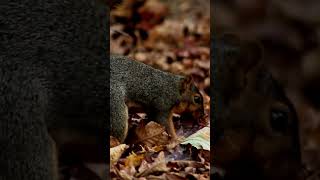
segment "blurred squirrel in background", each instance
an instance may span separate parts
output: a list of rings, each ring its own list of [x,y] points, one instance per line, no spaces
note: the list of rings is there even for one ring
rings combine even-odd
[[[149,117],[148,119],[163,125],[173,140],[177,140],[177,136],[175,130],[172,118],[173,113],[177,113],[190,112],[195,120],[202,118],[204,114],[203,97],[193,82],[191,76],[186,77],[165,72],[155,69],[152,67],[123,56],[111,55],[110,60],[110,100],[111,104],[110,115],[110,135],[116,137],[121,143],[125,140],[128,130],[128,102],[135,102],[142,106],[146,110]]]
[[[291,179],[300,179],[301,167],[300,148],[298,124],[296,112],[290,101],[286,97],[282,88],[272,77],[262,63],[262,48],[256,43],[244,41],[234,35],[228,34],[212,42],[214,50],[213,58],[218,61],[217,72],[217,91],[215,95],[219,102],[216,113],[217,117],[216,121],[212,124],[213,128],[214,148],[214,166],[225,170],[225,174],[223,179],[270,179],[274,180]]]
[[[63,178],[58,176],[59,172],[58,164],[60,167],[65,164],[57,157],[63,154],[63,145],[68,143],[81,144],[87,147],[96,146],[96,149],[87,148],[84,154],[96,155],[101,162],[105,160],[105,134],[108,115],[107,91],[108,87],[107,78],[108,74],[107,53],[107,44],[109,37],[107,32],[108,10],[104,2],[97,0],[36,1],[31,0],[29,1],[12,1],[0,5],[1,32],[0,72],[0,147],[0,180],[20,180],[24,179],[41,180],[54,180]],[[70,154],[74,155],[83,150],[75,147]],[[63,160],[70,161],[70,156],[66,155]]]

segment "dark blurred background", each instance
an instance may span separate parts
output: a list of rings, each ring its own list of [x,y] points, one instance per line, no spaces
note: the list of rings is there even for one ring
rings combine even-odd
[[[212,17],[211,22],[214,28],[211,31],[213,36],[218,36],[227,33],[235,33],[242,39],[261,42],[264,49],[263,60],[269,70],[275,78],[285,89],[287,95],[294,105],[298,115],[299,123],[301,147],[302,159],[308,170],[319,172],[320,166],[320,50],[319,46],[320,34],[320,0],[253,0],[215,0],[211,5],[213,12],[210,13]]]

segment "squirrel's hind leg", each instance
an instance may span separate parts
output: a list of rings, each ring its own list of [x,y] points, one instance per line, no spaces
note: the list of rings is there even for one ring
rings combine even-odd
[[[125,94],[124,90],[122,91],[123,88],[117,83],[113,83],[113,84],[110,91],[110,102],[112,102],[112,104],[110,104],[110,135],[116,138],[122,143],[125,139],[127,135],[128,129],[128,117],[129,119],[128,112],[128,108],[126,104],[125,103]]]

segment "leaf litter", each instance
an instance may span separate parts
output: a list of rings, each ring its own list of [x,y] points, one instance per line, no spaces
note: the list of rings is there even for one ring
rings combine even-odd
[[[129,109],[130,136],[125,140],[126,144],[115,143],[113,139],[113,145],[118,149],[111,150],[116,154],[111,154],[113,162],[110,167],[111,179],[170,179],[174,180],[183,179],[209,179],[210,163],[210,99],[209,95],[210,79],[210,21],[209,2],[203,0],[197,1],[183,1],[179,0],[173,2],[162,0],[126,0],[111,10],[110,29],[110,49],[111,53],[124,55],[164,71],[185,75],[191,75],[203,96],[206,116],[196,125],[190,125],[190,119],[181,117],[183,115],[174,115],[174,122],[177,135],[183,137],[180,141],[172,142],[169,137],[163,126],[160,125],[148,118],[143,109]],[[202,6],[197,6],[199,2]]]

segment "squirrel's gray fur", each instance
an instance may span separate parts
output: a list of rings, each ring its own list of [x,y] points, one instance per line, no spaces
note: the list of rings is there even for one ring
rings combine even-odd
[[[112,104],[111,105],[111,132],[122,141],[126,136],[126,132],[122,132],[127,130],[127,122],[123,128],[118,128],[120,121],[127,120],[128,113],[124,114],[123,112],[127,112],[126,101],[134,101],[144,106],[148,107],[150,119],[154,120],[166,127],[167,125],[167,119],[170,113],[171,108],[181,99],[181,95],[180,91],[181,87],[181,83],[184,77],[179,75],[175,75],[170,73],[161,71],[144,64],[128,58],[116,55],[112,55],[110,58],[111,79],[110,94]]]
[[[55,139],[51,134],[52,130],[63,128],[92,136],[103,145],[106,137],[104,128],[108,118],[107,107],[107,64],[106,47],[108,35],[106,25],[108,20],[106,7],[96,0],[69,0],[59,1],[37,0],[19,1],[13,0],[0,3],[0,10],[0,124],[0,180],[52,180],[57,179],[57,164],[55,154]],[[103,153],[100,158],[104,158]]]

